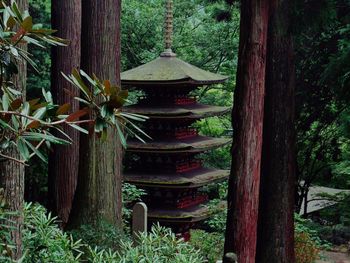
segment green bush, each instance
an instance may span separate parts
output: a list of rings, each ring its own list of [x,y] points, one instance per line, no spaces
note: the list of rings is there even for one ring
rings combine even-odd
[[[115,251],[119,249],[121,240],[125,241],[129,238],[123,234],[122,230],[117,227],[116,226],[104,221],[100,221],[97,225],[83,225],[76,229],[69,232],[73,237],[74,240],[81,240],[83,244],[88,244],[89,247],[96,248],[97,251],[106,250],[110,250]]]
[[[192,230],[191,233],[191,238],[190,242],[194,247],[200,251],[202,256],[209,262],[207,263],[214,263],[221,259],[223,254],[224,248],[224,234],[215,232],[211,233],[201,230]]]
[[[158,226],[153,226],[150,232],[141,234],[139,238],[140,240],[139,245],[135,247],[131,241],[121,243],[121,251],[117,253],[116,257],[119,261],[114,262],[128,262],[132,263],[136,262],[155,263],[153,262],[162,263],[202,263],[203,261],[200,251],[195,249],[191,244],[180,239],[176,238],[175,234],[170,231],[172,230],[156,225]]]
[[[295,235],[295,249],[296,263],[312,263],[317,259],[319,258],[319,248],[315,241],[312,240],[312,238],[309,233],[303,232],[296,232]]]
[[[332,246],[329,243],[323,240],[319,237],[319,233],[316,228],[314,223],[310,220],[301,218],[299,214],[295,214],[295,245],[296,263],[312,263],[319,257],[319,253],[321,249],[328,249]]]
[[[33,262],[65,262],[70,262],[68,263],[78,262],[82,254],[81,250],[83,246],[80,241],[75,242],[71,236],[60,230],[57,224],[57,219],[48,214],[44,207],[40,206],[41,205],[26,204],[24,210],[23,244],[25,253],[24,262],[32,263]]]
[[[128,183],[123,183],[122,189],[123,207],[122,206],[123,212],[124,230],[129,233],[128,222],[129,222],[131,218],[132,211],[131,209],[133,204],[137,201],[141,201],[141,198],[147,194],[144,190],[140,189],[133,185]]]
[[[318,229],[313,222],[309,219],[305,219],[301,218],[301,216],[297,214],[296,213],[294,217],[295,221],[295,232],[296,234],[303,233],[307,234],[310,240],[315,243],[316,247],[320,249],[328,249],[332,246],[328,242],[320,238],[320,233],[319,235]]]
[[[73,237],[59,229],[57,219],[48,214],[45,208],[39,205],[26,204],[24,210],[23,243],[24,251],[23,263],[47,263],[52,262],[73,263],[84,262],[99,263],[104,262],[113,263],[126,262],[135,263],[139,262],[176,263],[195,263],[203,262],[202,253],[189,243],[177,238],[173,232],[169,229],[158,226],[154,226],[150,233],[141,234],[139,238],[139,245],[135,246],[132,241],[121,234],[115,227],[105,223],[101,223],[100,227],[94,229],[90,226],[82,226],[80,230],[74,232],[75,236],[83,238],[84,242],[82,240],[74,241]],[[10,256],[13,248],[10,241],[10,233],[11,229],[7,227],[3,227],[2,222],[9,219],[14,214],[9,212],[0,205],[0,262],[5,262],[12,263]],[[90,244],[84,244],[86,242]]]

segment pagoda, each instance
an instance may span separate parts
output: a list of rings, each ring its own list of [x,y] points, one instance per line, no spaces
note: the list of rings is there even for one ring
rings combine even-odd
[[[211,213],[205,205],[208,200],[208,196],[200,191],[201,187],[224,180],[229,176],[229,171],[209,168],[204,167],[200,155],[208,151],[229,144],[231,139],[201,136],[193,126],[195,122],[203,118],[222,115],[230,111],[229,107],[220,107],[200,104],[191,92],[201,86],[220,83],[224,82],[228,77],[205,71],[187,63],[176,57],[171,48],[172,42],[172,36],[173,4],[171,0],[167,0],[166,5],[165,38],[165,50],[157,59],[121,74],[122,85],[132,87],[142,91],[144,95],[140,97],[138,103],[125,108],[126,112],[144,115],[149,117],[142,129],[153,139],[144,143],[133,139],[128,140],[127,155],[125,166],[124,181],[146,190],[147,194],[145,201],[149,209],[148,218],[150,223],[158,222],[162,225],[170,227],[177,233],[182,234],[185,238],[189,237],[189,229],[199,222],[209,217]]]

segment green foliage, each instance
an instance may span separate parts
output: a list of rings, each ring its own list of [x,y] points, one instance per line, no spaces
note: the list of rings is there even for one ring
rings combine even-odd
[[[207,192],[215,198],[210,201],[207,204],[212,214],[210,218],[209,219],[205,221],[206,228],[208,228],[211,232],[215,232],[223,234],[225,232],[226,228],[227,211],[226,207],[223,207],[219,204],[224,201],[225,203],[227,199],[227,193],[228,185],[227,181],[222,183],[216,184],[211,185],[204,189],[203,190]]]
[[[132,241],[117,235],[110,235],[108,238],[113,238],[115,243],[114,246],[110,246],[106,238],[107,236],[100,238],[102,234],[98,234],[98,229],[86,228],[85,235],[82,240],[91,242],[88,247],[83,258],[89,262],[97,263],[102,262],[147,262],[152,263],[154,262],[165,263],[169,262],[188,263],[202,262],[202,258],[200,252],[194,248],[191,244],[187,243],[180,239],[176,238],[174,234],[168,229],[158,226],[153,226],[151,232],[141,234],[139,238],[139,245],[135,246]],[[97,245],[94,249],[92,245],[96,244]],[[108,245],[105,247],[106,241]]]
[[[68,262],[72,263],[85,262],[148,262],[171,263],[175,262],[182,263],[190,263],[203,262],[202,253],[189,243],[177,238],[170,230],[159,226],[153,226],[151,232],[140,235],[140,241],[139,245],[135,246],[132,241],[120,233],[115,226],[105,223],[101,223],[98,227],[84,226],[72,233],[75,238],[68,234],[63,232],[58,226],[58,221],[40,205],[26,204],[24,208],[24,219],[23,234],[24,256],[21,262],[60,262],[64,263]],[[4,225],[0,224],[0,234],[1,239],[0,244],[0,256],[1,262],[13,263],[10,257],[13,248],[9,237],[11,229]],[[0,209],[0,223],[14,215],[6,210],[6,208],[1,206]],[[74,241],[77,237],[82,238],[82,240]],[[216,240],[214,237],[210,240]]]
[[[122,189],[123,207],[122,206],[123,211],[123,215],[124,227],[127,233],[130,229],[126,226],[130,225],[130,221],[132,213],[132,206],[135,202],[140,201],[141,201],[142,196],[146,196],[146,192],[144,190],[140,189],[135,186],[128,183],[123,183]]]
[[[70,143],[69,137],[60,129],[61,125],[66,124],[84,133],[89,133],[79,125],[85,123],[94,125],[91,134],[95,133],[101,137],[106,139],[107,127],[114,127],[125,147],[126,142],[122,129],[141,140],[143,139],[137,134],[148,136],[130,120],[142,121],[146,118],[139,115],[124,113],[120,111],[128,96],[128,92],[111,84],[108,80],[100,81],[96,76],[92,78],[82,71],[73,70],[72,74],[64,77],[81,92],[82,97],[74,98],[86,106],[82,109],[67,116],[70,107],[68,103],[61,106],[54,104],[51,93],[42,89],[42,93],[44,100],[36,99],[29,101],[25,101],[21,93],[12,82],[12,76],[18,73],[17,65],[13,61],[17,60],[29,63],[32,67],[36,68],[34,61],[29,57],[29,53],[19,44],[24,43],[31,44],[43,48],[42,42],[52,45],[65,45],[65,40],[52,36],[55,31],[43,28],[41,24],[33,24],[33,20],[27,11],[21,14],[14,0],[9,7],[3,2],[2,7],[3,18],[1,26],[2,31],[0,47],[2,54],[0,64],[2,68],[0,82],[1,89],[0,108],[0,131],[2,135],[0,143],[0,153],[2,158],[9,159],[23,164],[33,156],[37,156],[45,162],[46,158],[39,149],[44,143],[66,144]],[[21,160],[12,158],[4,153],[9,147],[15,147],[21,155]],[[91,120],[77,121],[80,117],[88,114],[93,115],[97,117]],[[65,139],[53,135],[49,129],[58,131]]]
[[[72,237],[60,230],[57,225],[57,218],[51,216],[42,206],[30,204],[26,204],[24,210],[23,244],[25,253],[24,261],[29,263],[34,262],[80,262],[79,259],[82,253],[81,251],[82,245],[80,241],[73,241]]]
[[[296,232],[295,237],[295,251],[296,263],[311,263],[315,262],[315,260],[319,258],[319,250],[317,246],[313,240],[311,239],[309,234],[301,232]]]
[[[203,262],[200,252],[194,248],[191,244],[185,242],[181,239],[179,239],[168,229],[158,226],[153,226],[149,233],[144,233],[140,235],[140,243],[138,246],[134,246],[132,242],[122,242],[121,246],[122,250],[118,254],[118,258],[119,262],[147,262],[151,263],[155,262],[164,263],[199,263]]]
[[[88,246],[94,248],[97,251],[116,251],[120,249],[120,243],[122,240],[126,241],[129,237],[126,236],[120,228],[107,222],[103,221],[99,221],[96,225],[83,225],[78,228],[73,230],[69,232],[72,236],[74,240],[81,240],[82,243],[90,245]],[[91,252],[88,247],[84,247],[84,252],[87,253]],[[82,256],[86,258],[86,255]]]
[[[121,108],[127,100],[128,96],[128,91],[114,85],[108,80],[100,81],[94,74],[92,78],[83,71],[81,70],[73,69],[72,73],[68,76],[64,74],[63,75],[71,84],[80,90],[82,97],[74,99],[79,101],[84,108],[65,117],[67,118],[65,122],[74,128],[88,134],[88,132],[75,124],[77,123],[87,123],[93,124],[89,126],[90,135],[96,134],[103,140],[107,138],[107,128],[112,127],[119,137],[123,146],[126,147],[126,140],[124,132],[144,142],[144,141],[139,135],[150,138],[147,134],[143,132],[140,128],[133,123],[133,121],[144,121],[149,118],[136,114],[123,112]],[[87,114],[96,117],[91,121],[74,122],[75,120]]]
[[[28,73],[27,78],[27,97],[31,99],[39,97],[41,94],[41,89],[50,90],[50,72],[51,66],[50,47],[46,44],[44,49],[31,45],[29,47],[30,51],[31,49],[32,58],[38,68],[38,72],[34,71],[31,67],[27,69]],[[29,11],[32,16],[34,21],[40,21],[44,27],[49,28],[51,27],[51,1],[47,0],[29,0]]]
[[[297,77],[296,82],[297,143],[298,171],[300,197],[298,201],[299,206],[308,189],[311,184],[319,184],[338,188],[345,187],[349,177],[344,173],[338,173],[342,171],[346,171],[348,166],[349,130],[348,114],[349,98],[349,72],[348,57],[350,44],[348,27],[350,6],[348,1],[336,0],[326,1],[296,1],[295,18],[298,23],[294,23]]]
[[[1,44],[0,42],[1,55],[0,64],[2,68],[0,82],[1,89],[0,108],[0,131],[2,135],[0,143],[0,153],[2,158],[11,159],[11,158],[3,153],[10,147],[14,147],[18,149],[22,160],[17,160],[12,157],[12,160],[23,163],[35,155],[44,160],[43,154],[38,149],[46,142],[62,144],[68,143],[70,141],[53,136],[48,130],[38,129],[42,125],[55,127],[55,123],[50,121],[52,118],[57,116],[56,111],[57,106],[52,103],[51,93],[43,92],[44,101],[40,103],[40,100],[25,101],[20,91],[19,92],[12,81],[13,75],[18,74],[18,69],[15,61],[21,61],[29,63],[33,68],[37,67],[31,58],[29,53],[19,44],[26,43],[41,47],[43,43],[47,43],[51,45],[65,45],[65,41],[59,38],[52,36],[53,30],[43,28],[41,24],[34,24],[32,18],[26,10],[22,14],[15,1],[11,1],[11,5],[2,4],[1,9],[3,16],[3,20],[1,20]]]
[[[107,256],[110,250],[115,251],[120,249],[120,240],[126,241],[130,238],[128,235],[130,232],[130,221],[132,213],[132,206],[136,201],[140,201],[141,197],[146,194],[144,190],[140,189],[133,185],[127,183],[123,183],[122,189],[123,207],[123,229],[104,221],[99,221],[97,225],[83,225],[76,229],[70,231],[75,240],[81,239],[83,243],[88,244],[93,248],[97,248],[88,252],[90,253],[98,258],[103,255],[103,256]]]
[[[318,249],[322,249],[320,248],[326,249],[330,248],[330,244],[319,237],[319,232],[315,229],[314,224],[311,220],[302,218],[297,214],[296,213],[294,217],[295,221],[295,233],[298,234],[306,234],[308,239],[314,243],[314,246]]]
[[[224,249],[224,236],[223,232],[218,233],[216,232],[209,233],[205,231],[201,230],[192,230],[191,233],[191,238],[190,242],[195,248],[199,250],[204,259],[209,263],[215,263],[222,258]]]
[[[320,234],[319,227],[313,221],[309,219],[305,219],[301,218],[297,213],[294,217],[295,221],[295,245],[296,263],[312,263],[319,258],[319,254],[320,250],[326,250],[331,248],[331,244],[328,242],[320,238]]]

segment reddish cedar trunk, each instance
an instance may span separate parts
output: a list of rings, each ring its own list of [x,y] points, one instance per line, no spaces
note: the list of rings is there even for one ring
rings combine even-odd
[[[81,135],[80,148],[80,158],[79,175],[76,195],[71,218],[71,226],[74,227],[84,223],[95,223],[100,219],[104,220],[117,225],[121,224],[121,174],[122,148],[115,129],[109,129],[106,141],[99,140],[94,136],[90,137],[85,135]],[[110,79],[112,83],[120,85],[120,18],[121,4],[120,0],[107,0],[103,1],[89,0],[84,0],[82,3],[83,10],[82,49],[82,56],[81,67],[89,74],[95,73],[100,79]]]
[[[267,60],[265,107],[261,183],[257,251],[256,263],[288,263],[295,262],[294,249],[294,226],[293,222],[294,208],[295,160],[294,113],[294,65],[292,39],[290,32],[290,0],[280,0],[277,8],[273,11],[269,26]]]
[[[0,188],[3,188],[5,190],[4,195],[6,203],[11,211],[18,213],[19,214],[12,218],[13,223],[12,227],[16,228],[11,232],[12,239],[15,245],[13,259],[19,259],[22,255],[22,237],[21,233],[23,221],[23,215],[24,193],[24,166],[13,161],[6,161],[4,162],[0,162]],[[6,152],[6,154],[15,158],[20,159],[20,157],[16,149],[13,148]]]
[[[7,161],[3,162],[0,162],[0,188],[5,189],[4,195],[6,203],[11,211],[19,213],[12,218],[14,229],[11,234],[15,247],[13,259],[20,259],[23,253],[22,238],[23,213],[24,197],[24,177],[25,171],[24,166],[12,161]],[[21,91],[24,99],[26,95],[27,62],[22,62],[17,63],[19,74],[16,75],[14,79],[14,84],[17,90]],[[16,2],[20,10],[28,10],[28,0],[17,0]],[[6,154],[17,159],[21,159],[17,149],[11,148]],[[21,48],[26,49],[26,45],[21,44]]]
[[[228,212],[225,245],[225,253],[234,252],[238,255],[238,262],[243,263],[250,263],[255,262],[257,222],[258,218],[260,172],[264,104],[266,53],[266,44],[268,20],[269,4],[268,0],[249,0],[241,2],[241,23],[239,57],[237,76],[237,82],[234,100],[234,107],[232,117],[234,132],[234,139],[232,151],[233,159],[229,184],[228,203]]]
[[[69,84],[63,77],[61,72],[67,74],[71,72],[73,68],[80,68],[81,38],[81,0],[56,0],[52,2],[52,27],[58,31],[57,35],[70,41],[69,47],[53,47],[52,52],[51,90],[55,102],[61,105],[70,101],[71,107],[71,111],[75,111],[79,109],[79,103],[72,98],[79,95],[78,89]],[[79,156],[79,132],[68,126],[64,126],[64,131],[73,141],[72,145],[66,146],[54,145],[52,154],[50,155],[49,170],[49,191],[52,210],[58,215],[63,224],[67,223],[71,209],[78,176]]]

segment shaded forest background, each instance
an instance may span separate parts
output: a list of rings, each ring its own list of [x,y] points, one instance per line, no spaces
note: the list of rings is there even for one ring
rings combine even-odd
[[[345,1],[318,1],[305,4],[301,1],[295,8],[294,17],[295,22],[293,32],[295,42],[297,75],[296,84],[296,108],[297,154],[298,158],[297,173],[300,194],[296,204],[298,210],[301,209],[302,198],[306,195],[311,184],[344,189],[350,188],[349,131],[350,114],[348,109],[349,93],[348,89],[350,75],[347,60],[349,56],[349,3]],[[231,106],[235,84],[235,76],[237,63],[239,35],[239,4],[222,1],[209,1],[205,6],[199,1],[184,1],[178,0],[175,7],[174,51],[185,61],[210,71],[230,76],[229,83],[208,88],[204,87],[197,94],[204,103],[226,106]],[[130,69],[156,58],[163,51],[162,31],[163,15],[161,11],[164,3],[159,0],[145,3],[135,0],[123,1],[122,18],[122,71]],[[41,88],[50,89],[50,51],[34,50],[39,68],[41,74],[28,74],[28,97],[34,97],[41,92]],[[201,121],[197,124],[202,133],[214,136],[231,134],[231,120],[228,116],[220,118],[216,117]],[[30,169],[32,174],[40,172],[41,176],[27,176],[27,180],[35,180],[35,184],[29,182],[25,185],[39,187],[38,191],[26,191],[27,194],[46,193],[46,166],[34,161]],[[50,1],[30,0],[30,6],[33,17],[50,26]],[[230,168],[229,146],[224,149],[213,151],[207,160],[208,164],[221,168]],[[26,196],[30,200],[43,201],[42,196]],[[137,94],[130,94],[136,101]]]

